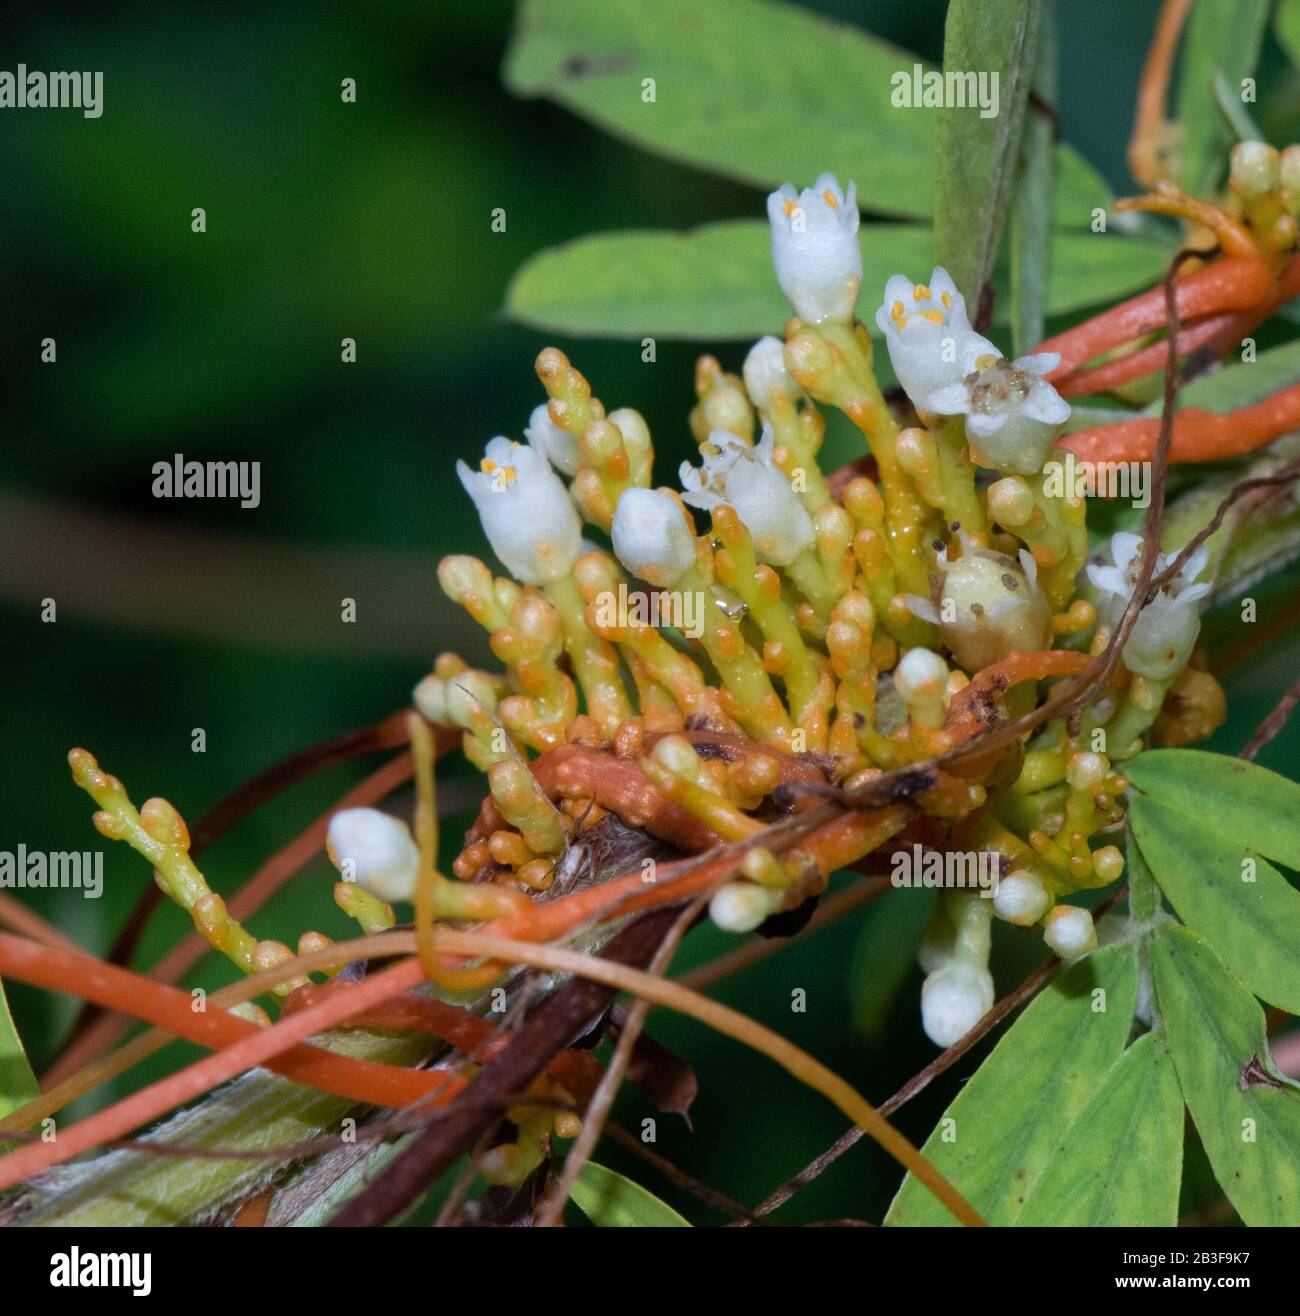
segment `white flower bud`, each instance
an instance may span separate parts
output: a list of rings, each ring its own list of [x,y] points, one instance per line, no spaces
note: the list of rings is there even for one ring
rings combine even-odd
[[[997,916],[1017,926],[1029,926],[1037,922],[1042,917],[1050,902],[1050,897],[1036,877],[1024,870],[1012,872],[999,880],[992,904]]]
[[[494,713],[498,702],[497,689],[489,675],[483,671],[468,669],[448,678],[439,677],[436,673],[428,675],[419,682],[413,691],[413,701],[420,712],[430,722],[439,725],[451,725],[471,730],[476,719],[485,710],[488,714]]]
[[[936,1045],[946,1048],[956,1043],[991,1009],[994,1001],[994,988],[991,973],[982,966],[961,960],[953,960],[929,974],[923,983],[921,997],[922,1020],[925,1033]]]
[[[671,588],[695,562],[696,550],[694,535],[681,508],[670,495],[662,491],[634,487],[626,490],[620,497],[612,524],[611,537],[616,556],[631,574],[659,588]]]
[[[1037,583],[1037,567],[1031,555],[1022,550],[1019,561],[993,550],[976,548],[964,542],[962,554],[949,564],[945,553],[937,564],[944,570],[939,608],[909,596],[908,602],[916,614],[938,622],[942,640],[964,670],[973,673],[1017,651],[1037,651],[1049,646],[1051,638],[1051,603]]]
[[[565,487],[545,459],[532,449],[498,436],[489,443],[479,472],[472,472],[464,462],[457,462],[458,477],[477,507],[485,533],[497,556],[519,582],[538,585],[567,574],[581,550],[581,522]]]
[[[853,182],[844,193],[833,174],[823,173],[812,187],[798,195],[791,184],[785,184],[766,199],[771,230],[773,260],[779,284],[800,318],[813,322],[828,320],[847,322],[852,319],[861,284],[862,262],[858,239],[859,215]]]
[[[583,458],[576,439],[552,420],[547,405],[543,404],[534,408],[524,434],[531,447],[559,471],[570,478],[575,475],[583,463]]]
[[[1190,558],[1178,575],[1140,612],[1123,649],[1122,660],[1131,672],[1154,681],[1167,681],[1186,666],[1200,630],[1198,601],[1210,592],[1210,583],[1194,583],[1208,563],[1208,552],[1203,544]],[[1087,576],[1099,592],[1098,618],[1111,628],[1118,624],[1136,587],[1143,541],[1139,535],[1120,531],[1113,536],[1110,547],[1113,564],[1087,565]],[[1163,554],[1157,557],[1154,574],[1158,576],[1168,567],[1173,558]]]
[[[944,268],[935,266],[929,284],[915,284],[903,275],[892,276],[885,286],[883,303],[874,316],[900,383],[918,409],[926,405],[926,399],[937,390],[959,382],[975,368],[975,361],[983,355],[999,356],[996,346],[972,329],[963,298]]]
[[[1277,187],[1279,180],[1280,154],[1273,146],[1261,141],[1243,141],[1233,147],[1230,154],[1230,181],[1237,192],[1249,198],[1262,196]]]
[[[1064,960],[1076,958],[1096,948],[1097,940],[1094,922],[1088,910],[1075,906],[1057,904],[1048,915],[1044,933],[1044,939],[1049,948]]]
[[[354,880],[360,886],[387,901],[408,901],[413,898],[419,865],[419,851],[405,822],[369,807],[341,810],[330,819],[327,834],[327,850],[331,859],[347,880]]]
[[[923,647],[916,647],[908,651],[899,662],[893,673],[893,687],[904,701],[913,720],[922,725],[936,726],[942,723],[949,670],[941,656]]]
[[[973,370],[959,381],[932,392],[925,401],[925,408],[941,415],[965,415],[967,436],[974,461],[1005,473],[1032,475],[1040,471],[1064,421],[1069,417],[1070,407],[1043,377],[1060,365],[1060,354],[1046,353],[1020,358],[1010,364],[997,353],[978,356]]]
[[[727,883],[712,896],[709,907],[710,917],[720,930],[735,933],[746,933],[754,930],[779,907],[782,896],[781,892],[769,890],[746,881]]]
[[[752,536],[756,555],[763,561],[774,566],[787,566],[814,542],[814,524],[787,477],[773,462],[774,437],[770,427],[765,425],[760,443],[752,448],[725,431],[713,431],[701,449],[703,464],[699,470],[684,462],[679,470],[686,504],[708,511],[724,503],[732,506]]]
[[[803,391],[787,370],[784,358],[785,342],[769,334],[757,341],[748,353],[743,368],[743,377],[750,400],[761,412],[771,411],[775,393],[782,392],[793,402],[802,397]]]

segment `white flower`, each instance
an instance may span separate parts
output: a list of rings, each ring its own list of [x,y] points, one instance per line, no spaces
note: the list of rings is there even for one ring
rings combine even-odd
[[[1062,423],[1069,417],[1070,407],[1043,377],[1060,365],[1060,354],[1044,353],[1020,358],[1009,363],[999,355],[978,357],[970,374],[930,394],[924,403],[927,410],[943,415],[966,415],[966,433],[976,463],[1005,472],[1031,476],[1040,471]]]
[[[857,234],[859,223],[855,183],[843,192],[833,174],[825,173],[799,195],[788,182],[767,197],[767,207],[772,235],[773,260],[779,284],[800,318],[813,322],[828,320],[847,322],[852,319],[861,284],[862,260]]]
[[[946,1048],[956,1043],[991,1009],[994,1001],[994,985],[988,969],[965,960],[954,959],[928,975],[922,986],[921,1003],[923,1027],[927,1035],[936,1045]]]
[[[775,394],[783,391],[792,402],[801,397],[803,391],[787,370],[784,359],[784,342],[769,334],[756,342],[747,355],[743,368],[744,382],[751,402],[760,410],[766,412],[771,410]]]
[[[1073,959],[1097,948],[1097,939],[1093,918],[1088,910],[1076,906],[1056,905],[1048,916],[1044,933],[1044,941],[1061,959]]]
[[[624,491],[619,500],[613,520],[611,534],[614,550],[620,562],[635,576],[659,588],[670,588],[695,563],[696,549],[694,535],[680,507],[671,496],[663,491],[633,487]]]
[[[581,523],[564,485],[546,460],[531,448],[498,436],[489,442],[479,472],[472,472],[464,462],[457,462],[458,478],[477,506],[485,533],[496,555],[516,579],[526,584],[540,584],[568,573],[581,550]]]
[[[531,447],[563,474],[571,478],[575,475],[583,463],[583,458],[576,439],[552,420],[547,405],[543,404],[534,408],[524,434]]]
[[[1199,633],[1200,623],[1198,601],[1210,592],[1210,583],[1194,583],[1206,566],[1209,557],[1204,544],[1193,553],[1178,575],[1141,610],[1121,654],[1125,665],[1135,674],[1157,681],[1168,680],[1186,665]],[[1117,532],[1111,542],[1112,565],[1087,565],[1088,577],[1099,592],[1098,613],[1101,620],[1111,628],[1118,624],[1136,587],[1143,539],[1129,532]],[[1157,557],[1154,573],[1157,577],[1171,564],[1172,556],[1162,554]]]
[[[409,900],[413,898],[419,865],[419,851],[405,823],[381,811],[369,808],[353,808],[337,812],[330,820],[327,833],[327,852],[346,880],[351,880],[386,901]]]
[[[893,687],[907,705],[911,719],[920,725],[937,726],[942,724],[949,669],[941,656],[923,647],[916,647],[909,650],[898,663],[893,673]]]
[[[905,596],[912,613],[939,626],[943,642],[966,672],[974,672],[995,663],[1014,651],[1034,651],[1048,647],[1051,637],[1051,603],[1037,582],[1037,564],[1029,553],[1022,549],[1018,559],[991,550],[975,547],[962,530],[958,532],[963,551],[950,562],[946,550],[937,556],[936,565],[943,571],[940,606],[914,595]]]
[[[874,316],[900,383],[918,409],[926,406],[926,399],[936,391],[961,380],[975,368],[975,361],[983,355],[999,356],[996,346],[972,329],[963,298],[945,269],[935,266],[929,284],[914,284],[904,275],[891,276],[885,287],[883,303]]]
[[[697,470],[686,461],[679,470],[687,505],[709,511],[724,503],[732,506],[752,535],[756,554],[762,561],[777,566],[787,566],[815,541],[812,521],[786,475],[773,462],[774,437],[770,426],[765,426],[760,443],[753,448],[726,431],[714,430],[701,450],[704,464]]]

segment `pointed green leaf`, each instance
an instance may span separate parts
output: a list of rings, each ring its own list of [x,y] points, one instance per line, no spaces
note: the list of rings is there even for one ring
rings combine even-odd
[[[1055,124],[1044,107],[1056,103],[1056,27],[1053,0],[1045,0],[1038,24],[1037,49],[1032,86],[1042,104],[1029,106],[1022,136],[1023,143],[1010,220],[1010,264],[1012,356],[1023,356],[1043,339],[1051,232],[1050,205],[1053,187],[1052,149]]]
[[[1145,753],[1125,765],[1125,776],[1145,795],[1228,836],[1240,845],[1293,868],[1300,868],[1300,785],[1270,770],[1238,758],[1191,749],[1166,749]]]
[[[1125,1051],[1106,1076],[1099,1090],[1050,1157],[1018,1221],[1022,1226],[1174,1226],[1177,1222],[1183,1142],[1183,1099],[1173,1064],[1163,1039],[1149,1032]]]
[[[1239,362],[1214,372],[1202,375],[1180,390],[1180,407],[1197,407],[1215,411],[1235,410],[1262,400],[1279,389],[1293,384],[1300,375],[1300,340],[1261,352],[1253,362]],[[1145,414],[1159,416],[1163,403],[1157,399],[1145,408]]]
[[[40,1095],[40,1090],[10,1012],[2,981],[0,981],[0,1118],[6,1117],[9,1113]]]
[[[1287,53],[1292,63],[1300,68],[1300,0],[1280,0],[1275,13],[1274,28],[1279,43]]]
[[[860,30],[772,0],[524,0],[504,69],[507,86],[519,96],[547,96],[625,140],[672,159],[769,189],[787,181],[806,187],[824,170],[857,182],[864,212],[925,219],[934,213],[938,109],[915,105],[915,72],[932,73],[916,56]],[[1068,226],[1087,225],[1093,208],[1108,205],[1111,195],[1100,175],[1064,144],[1057,148],[1057,221]]]
[[[1182,46],[1177,115],[1181,133],[1180,149],[1182,186],[1193,195],[1211,194],[1226,171],[1227,152],[1233,142],[1233,133],[1225,123],[1215,98],[1215,74],[1221,75],[1231,91],[1240,97],[1243,79],[1254,73],[1271,0],[1221,0],[1192,5]]]
[[[546,95],[617,135],[668,157],[770,189],[787,180],[806,187],[824,170],[858,183],[862,209],[890,215],[929,216],[933,202],[934,110],[893,105],[893,75],[905,74],[910,85],[916,58],[856,28],[835,23],[788,4],[738,0],[525,0],[504,71],[508,88],[520,95]]]
[[[980,0],[951,0],[947,13],[944,50],[945,76],[986,79],[999,98],[993,114],[982,105],[948,105],[939,112],[937,147],[938,189],[935,214],[935,244],[939,264],[946,268],[974,308],[993,269],[1016,168],[1026,100],[1037,57],[1038,0],[1006,0],[991,6]]]
[[[572,1199],[595,1226],[602,1227],[690,1227],[689,1222],[669,1206],[640,1185],[615,1171],[593,1162],[587,1162],[572,1188]]]
[[[1216,831],[1212,824],[1159,802],[1159,793],[1135,800],[1129,818],[1142,856],[1183,921],[1208,941],[1230,971],[1259,997],[1294,1013],[1300,1013],[1300,894],[1264,859],[1254,854],[1249,826],[1232,822],[1232,833]],[[1216,807],[1209,793],[1202,797],[1206,810]],[[1205,785],[1213,792],[1212,778]]]
[[[744,339],[779,331],[791,312],[773,273],[768,225],[761,220],[741,220],[703,226],[686,232],[657,231],[619,232],[588,236],[533,256],[517,271],[506,295],[506,310],[517,322],[575,335],[638,338],[645,336],[699,340]],[[1164,249],[1150,243],[1088,234],[1056,233],[1047,296],[1049,314],[1062,314],[1117,296],[1157,279],[1165,263]],[[865,224],[859,230],[865,271],[860,316],[874,332],[873,309],[888,277],[901,271],[912,277],[927,274],[934,261],[930,231],[917,225]]]
[[[1156,995],[1183,1093],[1217,1179],[1247,1225],[1300,1225],[1300,1089],[1276,1076],[1269,1057],[1263,1012],[1250,993],[1229,975],[1208,944],[1189,929],[1165,924],[1155,936],[1153,950]]]
[[[1108,1071],[1122,1053],[1130,1029],[1137,988],[1136,962],[1130,947],[1116,945],[1093,953],[1070,967],[1038,995],[950,1105],[922,1151],[992,1225],[1013,1225],[1042,1177],[1046,1163],[1065,1132],[1088,1105]],[[906,1176],[884,1222],[891,1225],[936,1225],[953,1223],[950,1214],[910,1175]]]

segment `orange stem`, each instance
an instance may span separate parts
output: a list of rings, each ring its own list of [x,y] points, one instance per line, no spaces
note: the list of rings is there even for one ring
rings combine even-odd
[[[1175,416],[1169,461],[1190,463],[1219,460],[1244,454],[1300,427],[1300,384],[1294,384],[1253,405],[1229,413],[1216,413],[1189,407]],[[1146,461],[1153,458],[1161,423],[1157,416],[1086,428],[1062,439],[1059,445],[1080,459],[1092,462],[1115,461]]]
[[[1141,74],[1138,90],[1134,126],[1127,153],[1130,170],[1135,180],[1143,187],[1153,187],[1164,175],[1161,148],[1167,135],[1166,104],[1172,66],[1179,38],[1191,0],[1165,0]]]
[[[153,981],[75,949],[47,946],[0,932],[0,971],[20,981],[73,995],[119,1010],[194,1042],[217,1049],[266,1031],[220,1008],[196,1012],[191,994]],[[427,1073],[352,1058],[306,1044],[293,1048],[267,1066],[296,1081],[368,1104],[400,1107],[440,1089],[442,1085]]]
[[[352,986],[350,992],[307,1009],[268,1028],[253,1028],[249,1035],[60,1132],[55,1142],[25,1144],[0,1161],[0,1189],[10,1187],[113,1139],[117,1139],[253,1067],[268,1064],[305,1039],[418,984],[423,976],[418,960],[408,959]],[[435,1076],[440,1085],[434,1095],[439,1104],[459,1089],[456,1077],[444,1074]]]
[[[1047,378],[1055,383],[1095,357],[1167,326],[1163,287],[1155,287],[1041,343],[1034,352],[1058,352],[1062,362]],[[1246,311],[1267,300],[1274,285],[1274,273],[1267,264],[1257,259],[1230,259],[1224,257],[1196,270],[1175,282],[1175,296],[1180,325],[1206,316],[1231,311]]]

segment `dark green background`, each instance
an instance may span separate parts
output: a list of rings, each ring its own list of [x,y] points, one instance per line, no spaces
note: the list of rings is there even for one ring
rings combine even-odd
[[[530,365],[547,338],[498,314],[510,273],[533,252],[587,232],[633,226],[674,227],[762,213],[760,192],[665,163],[604,136],[548,103],[514,101],[499,83],[512,6],[482,3],[283,4],[221,12],[203,4],[44,6],[10,17],[0,65],[104,70],[105,115],[91,122],[72,111],[8,111],[0,119],[5,177],[0,193],[1,341],[8,424],[0,455],[0,724],[4,731],[0,847],[55,850],[100,844],[63,760],[69,746],[85,745],[142,800],[162,793],[192,821],[237,783],[305,744],[372,721],[400,706],[440,649],[485,656],[484,641],[440,593],[433,570],[443,552],[486,550],[452,466],[497,432],[517,436],[541,394]],[[729,1193],[754,1202],[842,1131],[839,1115],[760,1059],[693,1025],[656,1015],[651,1031],[690,1054],[702,1081],[693,1130],[662,1117],[659,1149]],[[848,967],[866,912],[856,915],[729,984],[721,995],[791,1036],[879,1101],[933,1054],[920,1034],[915,979],[895,1007],[886,1044],[855,1037],[849,1020]],[[1063,0],[1060,129],[1120,190],[1129,187],[1123,164],[1136,77],[1156,11],[1154,0]],[[560,340],[608,406],[635,405],[649,418],[663,471],[688,455],[693,349],[660,343],[657,364],[642,364],[638,345]],[[240,825],[202,863],[213,886],[226,893],[361,774],[362,766],[307,784]],[[142,860],[105,842],[106,895],[97,903],[68,892],[30,894],[31,903],[84,946],[102,952],[150,877]],[[150,466],[173,455],[261,461],[261,507],[152,499]],[[794,1203],[784,1218],[879,1217],[898,1176],[876,1151],[861,1146]],[[1214,746],[1234,751],[1294,674],[1293,646],[1253,651],[1228,677],[1234,720]],[[292,940],[307,926],[346,935],[323,858],[251,921],[256,934]],[[808,6],[856,22],[935,62],[941,58],[943,3],[838,3]],[[17,1016],[39,1070],[72,1017],[73,1002],[11,986]],[[969,1066],[958,1067],[899,1121],[919,1142]],[[1260,120],[1294,123],[1300,99],[1294,73],[1277,73]],[[157,916],[137,962],[147,967],[189,926],[170,906]],[[1008,935],[998,988],[1011,986],[1042,948]],[[1289,732],[1261,761],[1296,774],[1300,733]],[[682,962],[704,959],[730,944],[709,929],[694,935]],[[234,975],[213,956],[192,981],[212,986]],[[58,364],[39,365],[39,341],[57,338]],[[357,599],[358,624],[340,624],[339,599]],[[358,340],[358,364],[340,364],[342,337]],[[340,103],[341,78],[357,79],[358,104]],[[808,1013],[790,1014],[791,988],[807,989]],[[43,597],[58,600],[57,624],[39,622]],[[725,364],[738,369],[744,345],[720,344]],[[190,232],[194,206],[207,209],[207,234]],[[507,233],[490,232],[492,208],[506,208]],[[191,753],[192,728],[206,729],[207,753]],[[630,1098],[621,1115],[630,1123],[648,1112]],[[1219,623],[1226,643],[1241,641],[1240,627]]]

